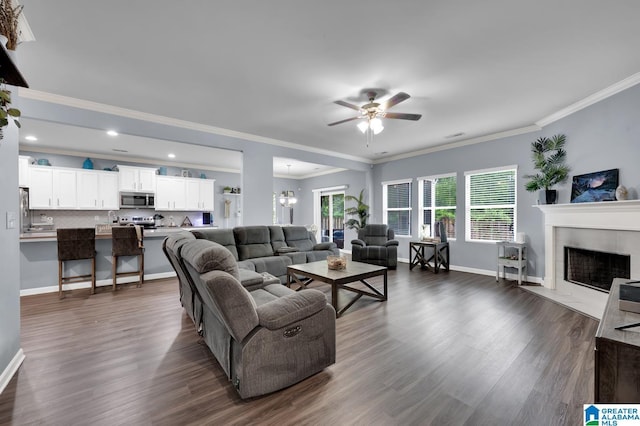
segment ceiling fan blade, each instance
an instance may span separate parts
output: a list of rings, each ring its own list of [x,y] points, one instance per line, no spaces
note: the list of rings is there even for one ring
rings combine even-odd
[[[354,117],[342,120],[328,124],[328,126],[332,126],[340,124],[351,121],[361,118],[360,116],[356,116],[358,117]]]
[[[360,111],[361,109],[360,107],[355,105],[341,100],[338,100],[334,102],[336,104],[347,107],[353,109],[357,111]]]
[[[401,102],[405,101],[406,99],[411,98],[409,94],[403,92],[399,92],[399,93],[395,95],[382,104],[381,107],[384,110],[386,110]]]
[[[421,118],[421,114],[396,113],[385,113],[384,118],[397,119],[401,119],[417,121]]]

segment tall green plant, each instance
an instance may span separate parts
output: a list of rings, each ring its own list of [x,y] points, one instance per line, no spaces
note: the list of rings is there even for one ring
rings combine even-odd
[[[536,141],[532,142],[531,149],[535,169],[540,171],[534,175],[525,175],[530,181],[526,183],[525,187],[527,191],[534,192],[542,189],[549,190],[553,185],[564,182],[568,177],[570,169],[565,163],[566,157],[566,152],[564,148],[566,140],[566,136],[562,134],[555,135],[550,139],[546,137],[540,137]]]
[[[345,224],[347,228],[356,230],[364,228],[366,225],[368,217],[370,216],[369,211],[369,206],[364,203],[364,188],[360,193],[358,197],[350,195],[345,195],[345,201],[355,201],[357,206],[346,208],[344,211],[346,215],[351,216],[355,216],[358,218],[352,218],[347,220]]]

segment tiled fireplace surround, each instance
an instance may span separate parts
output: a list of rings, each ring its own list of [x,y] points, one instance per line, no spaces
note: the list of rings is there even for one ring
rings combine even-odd
[[[640,200],[573,204],[543,205],[536,206],[544,212],[545,230],[545,276],[542,288],[531,290],[567,306],[599,319],[602,315],[608,294],[569,282],[564,280],[564,247],[568,246],[598,251],[631,255],[631,278],[636,279],[640,278]]]

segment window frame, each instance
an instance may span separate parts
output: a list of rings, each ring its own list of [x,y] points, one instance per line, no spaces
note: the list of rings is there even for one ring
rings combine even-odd
[[[494,244],[500,240],[471,239],[471,210],[475,209],[500,208],[513,208],[513,232],[514,238],[517,233],[517,226],[518,222],[517,218],[518,208],[517,210],[518,196],[518,165],[512,165],[468,171],[464,171],[465,181],[465,241],[470,242]],[[485,174],[496,173],[506,171],[514,171],[514,204],[499,204],[472,206],[470,205],[471,195],[471,176]]]
[[[403,179],[398,180],[381,182],[383,189],[383,201],[383,224],[388,225],[388,212],[397,211],[408,211],[409,215],[409,219],[408,234],[399,234],[394,230],[396,237],[412,238],[412,206],[413,178]],[[408,196],[409,206],[400,208],[388,208],[388,187],[391,185],[396,185],[398,184],[409,184],[409,192]]]
[[[456,194],[458,186],[457,172],[451,172],[442,174],[426,176],[416,178],[419,186],[418,193],[419,226],[423,226],[424,212],[426,210],[431,210],[431,223],[434,224],[437,210],[455,210],[455,215],[456,225],[454,225],[455,231],[455,237],[446,236],[448,241],[456,241],[458,231],[457,222],[457,195],[456,198],[456,205],[450,206],[441,206],[439,207],[435,205],[436,194],[435,179],[454,177],[456,180]],[[424,207],[424,185],[425,181],[431,181],[431,191],[432,207]],[[433,226],[431,228],[431,237],[433,237],[435,230]]]

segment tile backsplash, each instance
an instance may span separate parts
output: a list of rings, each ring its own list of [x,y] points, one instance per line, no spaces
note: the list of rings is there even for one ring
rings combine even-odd
[[[109,223],[108,211],[64,210],[31,210],[31,223],[46,222],[46,218],[51,217],[55,228],[93,227],[97,224],[102,224]],[[180,226],[187,216],[194,227],[202,224],[202,212],[166,212],[150,210],[124,209],[113,211],[118,218],[122,217],[141,216],[145,217],[149,216],[153,217],[157,213],[165,217],[162,220],[164,226],[170,226],[172,217],[176,226]],[[40,219],[45,217],[45,220]]]

